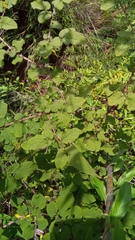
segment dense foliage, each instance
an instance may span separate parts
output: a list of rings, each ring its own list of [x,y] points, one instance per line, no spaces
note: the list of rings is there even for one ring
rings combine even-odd
[[[49,1],[37,0],[33,1],[8,0],[0,2],[1,17],[0,22],[0,65],[1,69],[0,80],[0,158],[0,240],[12,239],[75,240],[101,239],[108,240],[127,240],[134,239],[135,235],[134,203],[135,199],[134,176],[135,172],[134,154],[135,150],[135,101],[134,72],[135,68],[134,57],[134,1],[102,1],[100,11],[100,2],[94,1],[90,4],[86,1],[59,0]],[[98,17],[99,21],[94,20]]]

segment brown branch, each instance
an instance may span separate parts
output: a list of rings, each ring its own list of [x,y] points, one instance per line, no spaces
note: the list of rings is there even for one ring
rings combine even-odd
[[[31,115],[27,117],[23,118],[17,121],[19,122],[23,122],[27,120],[32,119],[36,117],[39,117],[40,118],[46,114],[49,114],[47,113],[38,113],[40,114]],[[1,128],[5,127],[3,128],[11,126],[14,124],[15,124],[15,122],[11,122],[7,124],[6,125],[1,127]]]

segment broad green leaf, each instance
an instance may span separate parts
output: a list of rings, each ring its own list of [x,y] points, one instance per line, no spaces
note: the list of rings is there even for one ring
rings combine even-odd
[[[0,119],[5,117],[5,116],[7,112],[7,104],[1,101],[0,104]]]
[[[49,171],[45,172],[47,171],[43,172],[43,173],[40,179],[41,182],[45,182],[46,180],[51,179],[51,172],[47,172]]]
[[[80,44],[84,44],[86,41],[85,37],[80,33],[78,32],[73,28],[68,28],[61,30],[59,34],[59,37],[62,38],[63,43],[67,45],[71,44],[76,45]]]
[[[120,56],[130,49],[131,45],[130,41],[128,44],[127,40],[122,41],[124,40],[122,38],[121,42],[119,39],[119,43],[118,41],[115,47],[115,52],[116,56]]]
[[[21,221],[20,227],[22,231],[22,238],[26,240],[28,239],[32,239],[34,236],[34,225],[29,222],[31,221],[27,218],[23,219]]]
[[[47,206],[47,211],[48,215],[52,218],[56,216],[58,209],[56,202],[50,202]]]
[[[20,123],[15,123],[13,127],[12,128],[12,133],[15,137],[20,138],[22,135],[22,124]]]
[[[50,43],[51,44],[53,48],[58,49],[62,46],[62,41],[59,37],[55,37],[55,39],[54,37]],[[56,74],[56,76],[57,76],[57,75]],[[55,78],[54,79],[55,81]]]
[[[28,161],[24,162],[23,162],[17,167],[19,168],[16,168],[13,172],[15,175],[16,179],[21,179],[26,178],[32,174],[37,168],[37,165],[35,163]]]
[[[86,143],[86,149],[92,151],[98,152],[99,151],[101,146],[101,142],[93,138],[92,139],[88,139],[88,141]]]
[[[22,117],[23,119],[23,117],[22,113],[17,113],[16,115],[15,113],[14,120],[20,120]]]
[[[80,97],[71,96],[68,100],[68,106],[67,107],[65,106],[66,109],[64,109],[68,111],[66,112],[73,112],[77,110],[82,107],[82,106],[85,101],[85,99]]]
[[[105,10],[106,11],[114,7],[115,5],[115,0],[103,0],[103,1],[101,5],[101,10]]]
[[[121,91],[117,91],[115,92],[108,98],[108,102],[110,106],[117,105],[123,105],[124,104],[126,99],[124,95]]]
[[[58,208],[60,211],[63,210],[67,210],[67,209],[72,207],[74,202],[74,197],[72,193],[68,191],[66,193],[60,196],[56,199],[56,204]]]
[[[62,136],[62,141],[66,144],[71,143],[76,139],[78,138],[81,133],[82,135],[82,131],[80,129],[74,128],[72,129],[66,129]]]
[[[38,229],[42,230],[46,229],[47,225],[48,227],[48,223],[47,218],[46,220],[43,216],[39,216],[36,218],[37,226],[38,224]]]
[[[25,42],[23,38],[19,40],[13,40],[12,43],[12,47],[13,45],[16,49],[18,53],[19,52],[21,51],[23,46]]]
[[[46,233],[43,237],[42,240],[55,240],[55,237],[53,233],[51,231],[50,233]]]
[[[63,2],[68,4],[72,2],[74,0],[63,0]]]
[[[70,209],[68,217],[69,217],[69,219],[71,214],[71,218],[79,219],[82,218],[83,214],[81,207],[80,207],[76,205],[75,205]]]
[[[16,22],[11,18],[4,16],[2,18],[1,16],[0,25],[0,29],[9,30],[13,29],[17,29],[18,27]]]
[[[120,220],[117,220],[115,223],[114,229],[113,232],[113,240],[119,240],[117,239],[126,240],[125,232],[124,231],[123,226]]]
[[[94,205],[94,207],[86,208],[85,206],[84,210],[82,207],[83,211],[83,214],[84,218],[89,219],[96,219],[101,217],[103,213],[101,209],[100,208],[96,208]],[[88,203],[84,204],[87,205],[87,204]],[[95,200],[96,202],[96,199]]]
[[[40,75],[39,70],[38,68],[32,69],[31,67],[28,71],[28,77],[33,80],[39,76]]]
[[[111,209],[110,216],[116,218],[120,218],[124,217],[124,216],[127,212],[131,202],[131,196],[132,198],[131,191],[131,187],[130,183],[124,182],[126,183],[122,184],[116,195],[116,197],[114,201]]]
[[[7,176],[5,180],[5,186],[8,192],[13,193],[17,186],[15,179],[13,177]]]
[[[12,60],[12,64],[17,65],[15,64],[19,63],[23,61],[23,57],[16,55],[16,57]]]
[[[130,182],[135,176],[135,168],[132,169],[127,172],[125,171],[119,178],[117,184],[119,187],[121,185],[125,182]]]
[[[128,94],[128,98],[127,109],[130,111],[134,111],[135,109],[135,103],[134,105],[135,101],[135,93],[129,92]]]
[[[16,139],[12,133],[12,130],[11,129],[13,128],[9,127],[7,128],[3,128],[5,129],[1,131],[1,135],[5,140],[5,144],[9,144],[10,143],[14,144],[16,141]]]
[[[114,148],[115,150],[114,146],[110,146],[112,145],[106,143],[106,144],[101,147],[101,150],[105,150],[103,151],[107,153],[111,156],[115,155],[115,153]]]
[[[79,195],[79,201],[82,206],[85,205],[90,205],[90,204],[95,202],[96,200],[93,194],[87,193],[83,193],[83,195],[82,193],[80,197]]]
[[[36,150],[42,148],[46,148],[47,144],[47,143],[43,136],[41,135],[37,135],[35,136],[30,138],[23,143],[21,145],[24,150]]]
[[[66,149],[68,149],[67,154],[69,155],[69,159],[68,164],[69,166],[73,166],[73,167],[81,172],[82,172],[89,175],[98,177],[98,176],[95,172],[94,170],[89,163],[83,156],[82,154],[77,151],[77,149],[70,147],[68,148]]]
[[[60,10],[59,11],[63,9],[64,5],[62,0],[55,0],[53,1],[52,2],[52,3],[56,9]]]
[[[41,209],[45,209],[44,208],[46,204],[46,200],[44,196],[40,193],[36,194],[34,194],[32,198],[32,203],[33,207]]]
[[[4,58],[5,53],[6,55],[6,51],[4,49],[0,49],[0,60],[3,60]]]
[[[50,28],[55,29],[61,29],[62,27],[62,25],[57,21],[53,20],[52,22],[52,26],[51,24]],[[55,37],[58,38],[60,37]]]
[[[94,188],[95,188],[101,199],[101,200],[105,202],[106,200],[106,188],[104,182],[95,177],[92,177],[90,182]]]
[[[68,162],[68,157],[65,153],[64,148],[63,150],[62,148],[58,150],[55,160],[55,164],[56,168],[60,169],[64,169],[65,165],[66,166]]]
[[[49,10],[51,6],[49,2],[47,1],[34,1],[30,3],[32,4],[31,5],[33,9],[44,10]]]
[[[52,16],[52,12],[51,11],[45,12],[47,11],[43,11],[39,13],[38,18],[38,22],[42,24],[46,22],[45,21],[49,20],[51,17]]]

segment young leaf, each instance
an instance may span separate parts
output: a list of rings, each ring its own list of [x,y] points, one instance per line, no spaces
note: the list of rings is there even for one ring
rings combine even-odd
[[[127,212],[131,202],[131,196],[132,198],[131,191],[131,187],[130,183],[125,182],[120,188],[116,195],[115,201],[114,201],[111,209],[110,216],[116,218],[120,218],[124,217],[124,216]]]

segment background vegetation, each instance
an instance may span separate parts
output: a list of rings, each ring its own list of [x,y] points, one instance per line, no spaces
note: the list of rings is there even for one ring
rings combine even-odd
[[[135,85],[134,81],[135,61],[134,44],[135,34],[135,6],[134,1],[118,0],[120,1],[106,0],[101,1],[95,0],[90,1],[62,0],[47,1],[37,0],[33,1],[8,0],[0,2],[0,90],[0,202],[0,240],[34,239],[53,240],[96,240],[100,239],[109,240],[129,240],[135,239],[135,220],[134,216],[135,192],[134,184],[135,166],[134,160],[135,146]]]

